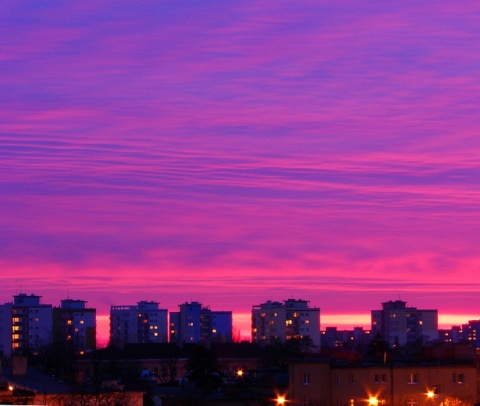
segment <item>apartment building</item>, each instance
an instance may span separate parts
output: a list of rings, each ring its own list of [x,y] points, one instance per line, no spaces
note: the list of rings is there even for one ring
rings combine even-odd
[[[59,308],[53,308],[53,341],[67,346],[77,354],[81,355],[86,352],[95,350],[96,346],[96,309],[86,307],[87,302],[83,300],[64,299],[66,300],[61,300],[61,304]]]
[[[408,343],[424,343],[438,339],[438,310],[423,310],[412,307],[407,307],[404,301],[397,300],[382,303],[382,310],[371,310],[371,324],[372,338],[378,335],[391,346],[400,345],[402,346]]]
[[[110,312],[110,339],[111,343],[119,344],[134,343],[164,343],[168,341],[168,309],[159,309],[159,303],[152,301],[141,301],[134,305],[112,305]]]
[[[300,361],[290,364],[289,404],[305,406],[322,405],[328,406],[385,405],[423,406],[444,405],[472,405],[478,402],[478,396],[477,369],[474,363],[453,364],[449,365],[440,363],[430,364],[397,365],[393,364],[342,366],[329,364],[328,362]]]
[[[13,354],[24,355],[30,352],[36,353],[41,346],[51,343],[52,333],[52,305],[40,304],[41,297],[33,294],[29,295],[22,293],[13,296],[13,303],[6,303],[0,306],[0,349],[5,357],[9,357]]]
[[[273,339],[277,339],[283,342],[290,339],[301,339],[309,337],[314,346],[320,347],[320,309],[309,307],[309,301],[292,299],[288,299],[283,302],[278,302],[268,301],[259,305],[252,306],[252,342],[267,343]]]
[[[0,305],[0,356],[10,357],[12,350],[12,309],[13,303],[5,303],[4,305]]]
[[[179,305],[179,312],[170,312],[170,342],[185,342],[189,343],[212,342],[232,342],[232,327],[233,319],[231,311],[212,311],[209,307],[205,307],[199,302],[194,301],[184,303]]]

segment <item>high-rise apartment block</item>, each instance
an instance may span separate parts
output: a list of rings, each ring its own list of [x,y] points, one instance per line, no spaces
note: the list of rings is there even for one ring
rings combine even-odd
[[[0,348],[3,352],[4,356],[8,357],[13,354],[19,354],[23,355],[29,352],[35,353],[42,346],[50,343],[52,334],[52,305],[40,304],[41,297],[33,294],[29,295],[23,293],[13,296],[14,301],[0,306]]]
[[[424,343],[432,340],[436,340],[438,336],[438,310],[421,310],[414,307],[407,307],[404,301],[396,300],[382,303],[382,310],[371,310],[371,323],[372,337],[374,338],[379,335],[384,340],[391,346],[397,345],[404,345],[408,343]]]
[[[72,350],[77,354],[83,354],[89,351],[95,350],[96,346],[96,309],[86,307],[86,301],[80,300],[66,299],[61,301],[61,307],[53,309],[53,339],[54,343],[60,343],[67,346],[67,348]]]
[[[288,299],[282,303],[269,301],[252,307],[252,342],[268,342],[273,339],[277,339],[283,342],[290,339],[301,339],[309,337],[314,346],[320,346],[320,308],[309,308],[309,301],[303,300]]]
[[[159,303],[152,301],[139,301],[137,305],[117,306],[111,306],[110,315],[110,339],[112,343],[166,343],[168,338],[167,332],[168,324],[168,309],[159,309]]]
[[[202,306],[199,302],[187,302],[179,306],[180,312],[170,312],[170,342],[186,342],[190,343],[211,342],[232,342],[232,311],[212,311],[210,308]]]

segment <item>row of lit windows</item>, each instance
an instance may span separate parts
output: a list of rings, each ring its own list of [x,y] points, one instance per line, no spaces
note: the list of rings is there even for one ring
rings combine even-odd
[[[74,320],[69,319],[66,324],[68,325],[72,325],[73,321]],[[80,320],[79,323],[79,324],[83,325],[85,323],[84,320]],[[37,320],[38,322],[38,319]]]

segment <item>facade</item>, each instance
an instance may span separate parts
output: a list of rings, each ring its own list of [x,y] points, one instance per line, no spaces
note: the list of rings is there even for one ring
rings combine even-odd
[[[7,303],[0,306],[0,357],[3,356],[9,357],[11,355],[12,345],[12,303]]]
[[[309,337],[314,346],[320,347],[320,309],[309,307],[309,302],[305,300],[288,299],[282,303],[269,301],[252,307],[252,342],[266,343],[273,339],[277,339],[283,342],[290,339],[301,339]]]
[[[442,365],[438,363],[430,365],[423,364],[415,365],[383,365],[335,366],[325,362],[314,362],[300,361],[290,364],[290,380],[288,401],[293,405],[322,405],[326,406],[335,405],[355,406],[360,405],[396,405],[415,406],[450,405],[474,405],[478,400],[477,368],[473,363]]]
[[[412,307],[407,307],[404,301],[396,300],[382,303],[382,310],[371,310],[371,325],[372,337],[374,338],[378,335],[391,346],[400,345],[402,346],[408,343],[423,343],[438,339],[438,310],[422,310]]]
[[[233,319],[231,311],[212,311],[210,308],[202,306],[199,302],[185,302],[179,306],[179,312],[170,312],[170,342],[185,342],[189,343],[212,342],[232,342],[232,321]]]
[[[66,299],[61,301],[61,307],[53,309],[53,338],[54,342],[58,342],[63,344],[67,344],[75,353],[81,355],[86,352],[95,350],[96,346],[96,309],[86,307],[86,301],[80,300]]]
[[[167,343],[168,313],[167,309],[160,309],[158,303],[153,301],[149,302],[145,301],[139,301],[137,305],[117,306],[111,306],[110,315],[110,339],[111,343],[121,344],[132,343]]]
[[[4,355],[8,357],[13,354],[24,355],[30,352],[35,353],[40,347],[51,343],[52,335],[52,305],[40,304],[41,297],[33,294],[29,295],[23,293],[13,296],[14,300],[13,303],[8,303],[2,306],[2,337],[0,340],[3,346]],[[9,317],[10,317],[10,331],[6,331]]]

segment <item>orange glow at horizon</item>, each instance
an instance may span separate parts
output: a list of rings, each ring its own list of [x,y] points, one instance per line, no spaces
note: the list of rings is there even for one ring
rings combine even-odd
[[[327,327],[336,327],[340,330],[348,330],[357,327],[361,327],[365,329],[370,329],[371,323],[369,314],[321,314],[321,329],[323,330]],[[460,325],[468,323],[468,321],[480,319],[480,315],[458,314],[439,314],[439,329],[448,329],[456,325]],[[240,339],[244,341],[251,341],[251,313],[233,313],[233,327],[239,331]],[[107,346],[109,339],[109,324],[110,322],[109,315],[97,315],[97,346],[102,347]]]

